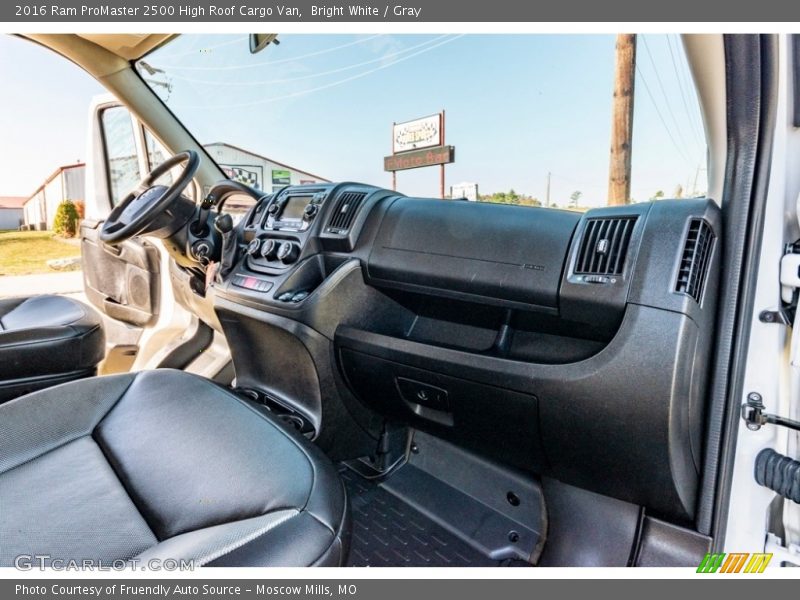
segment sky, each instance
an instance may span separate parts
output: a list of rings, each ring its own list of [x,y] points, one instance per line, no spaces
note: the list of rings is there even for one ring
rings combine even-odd
[[[391,153],[391,124],[446,110],[446,142],[456,147],[456,162],[446,168],[447,185],[477,181],[482,194],[513,190],[544,200],[549,171],[552,201],[564,207],[573,191],[583,192],[579,203],[587,207],[606,204],[615,38],[609,35],[280,35],[281,44],[250,56],[245,35],[185,35],[145,58],[149,66],[162,70],[145,78],[160,83],[154,88],[202,143],[226,141],[329,179],[359,181],[390,187],[391,175],[383,171],[383,157]],[[56,166],[86,157],[87,110],[91,97],[103,90],[77,67],[28,42],[4,36],[0,38],[0,78],[7,92],[0,99],[0,130],[4,131],[0,155],[0,195],[29,195]],[[705,186],[705,148],[700,117],[680,42],[676,35],[638,35],[633,152],[632,197],[643,202],[659,191],[670,197],[678,186],[703,193]],[[411,195],[438,195],[439,169],[428,168],[398,173],[398,190]]]

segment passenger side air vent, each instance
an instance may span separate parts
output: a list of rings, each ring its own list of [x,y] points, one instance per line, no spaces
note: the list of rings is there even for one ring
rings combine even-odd
[[[340,234],[345,234],[349,231],[358,212],[366,196],[365,192],[345,192],[338,198],[325,230],[326,232]]]
[[[707,222],[699,218],[694,218],[690,223],[679,267],[675,289],[676,292],[685,294],[690,296],[699,304],[702,297],[715,236]]]
[[[637,217],[624,217],[622,218],[601,218],[589,219],[584,232],[575,266],[575,274],[583,274],[612,275],[617,276],[622,274],[628,248],[635,223]]]

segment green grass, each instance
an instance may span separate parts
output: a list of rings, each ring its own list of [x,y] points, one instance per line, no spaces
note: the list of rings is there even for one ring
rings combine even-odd
[[[80,255],[80,247],[54,237],[53,232],[39,231],[9,231],[0,233],[0,275],[19,275],[39,273],[52,273],[57,272],[46,265],[48,260],[72,257]]]

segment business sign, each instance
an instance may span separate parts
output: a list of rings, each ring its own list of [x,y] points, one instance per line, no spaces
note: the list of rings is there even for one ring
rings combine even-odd
[[[242,183],[256,190],[261,190],[263,186],[263,167],[258,165],[247,165],[221,164],[220,166],[227,177],[232,180]]]
[[[440,146],[444,143],[443,136],[443,113],[438,114],[402,123],[393,124],[393,142],[392,153],[397,154],[436,146]]]
[[[454,162],[455,158],[455,148],[452,146],[437,146],[437,147],[391,155],[384,158],[384,171],[397,171],[446,164]]]
[[[289,170],[272,170],[272,185],[291,185],[291,174]]]
[[[479,196],[477,183],[467,182],[456,184],[451,186],[451,193],[450,197],[454,199],[459,199],[463,198],[472,201],[477,201]]]

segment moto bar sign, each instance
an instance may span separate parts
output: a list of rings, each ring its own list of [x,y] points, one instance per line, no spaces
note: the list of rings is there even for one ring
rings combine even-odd
[[[397,171],[438,165],[440,169],[439,196],[445,199],[445,165],[454,162],[455,154],[455,147],[445,145],[445,110],[437,114],[401,123],[394,123],[392,129],[392,155],[384,157],[384,170],[392,173],[392,189],[397,190]]]
[[[390,156],[384,158],[384,167],[385,171],[395,171],[446,164],[454,162],[455,156],[455,148],[452,146],[437,146],[437,147],[426,149]]]

